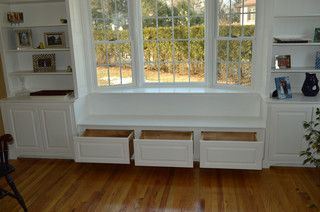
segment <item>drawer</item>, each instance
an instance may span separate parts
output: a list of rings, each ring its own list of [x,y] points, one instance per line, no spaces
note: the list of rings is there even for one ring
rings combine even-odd
[[[219,168],[242,169],[262,169],[262,165],[263,151],[264,145],[263,141],[258,141],[256,137],[256,132],[202,132],[201,136],[200,145],[200,168]]]
[[[134,132],[129,130],[102,130],[88,129],[83,132],[81,136],[74,138],[75,150],[75,161],[78,162],[106,163],[130,164],[130,158],[133,153],[133,144]]]
[[[163,131],[142,131],[140,138],[134,140],[135,165],[140,166],[149,166],[172,167],[193,167],[193,132]]]

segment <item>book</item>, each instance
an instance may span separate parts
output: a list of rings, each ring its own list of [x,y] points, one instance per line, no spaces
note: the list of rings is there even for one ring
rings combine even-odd
[[[276,77],[275,80],[276,89],[278,94],[278,99],[283,99],[292,98],[291,87],[289,79],[289,77],[285,76],[287,77]]]

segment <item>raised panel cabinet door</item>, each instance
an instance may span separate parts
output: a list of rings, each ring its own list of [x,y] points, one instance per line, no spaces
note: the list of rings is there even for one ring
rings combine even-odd
[[[270,134],[270,158],[271,164],[289,164],[302,165],[303,159],[299,155],[302,150],[306,147],[304,135],[303,121],[311,121],[313,108],[309,106],[276,105],[271,106],[271,113]]]
[[[56,106],[58,107],[47,107],[39,109],[41,124],[43,134],[44,142],[44,148],[45,152],[50,152],[54,154],[65,153],[71,153],[72,149],[71,148],[72,133],[71,129],[70,112],[68,107],[62,107]]]
[[[43,148],[41,140],[41,135],[39,121],[39,117],[36,109],[32,107],[24,106],[18,107],[9,107],[9,124],[13,135],[15,140],[14,143],[16,150],[21,153],[34,152],[42,152]]]

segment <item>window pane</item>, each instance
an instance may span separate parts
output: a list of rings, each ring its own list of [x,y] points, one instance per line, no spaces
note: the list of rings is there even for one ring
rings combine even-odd
[[[157,0],[157,9],[158,9],[157,13],[159,17],[172,16],[172,9],[171,0],[170,1],[164,0]]]
[[[241,64],[241,85],[247,85],[245,86],[251,85],[251,81],[252,77],[251,78],[252,70],[252,64],[248,63],[244,63],[246,64]]]
[[[227,76],[227,64],[225,63],[218,63],[217,66],[217,83],[222,84],[226,84]]]
[[[107,45],[105,44],[96,44],[95,48],[96,54],[96,64],[98,65],[107,64],[107,52],[106,54],[107,49]]]
[[[97,80],[98,86],[108,86],[109,84],[108,71],[108,67],[106,66],[97,66]]]
[[[193,38],[203,39],[204,37],[204,18],[202,17],[191,17],[190,20],[190,36],[191,40]]]
[[[145,82],[158,82],[159,78],[158,77],[158,68],[157,64],[153,63],[149,64],[148,62],[146,65],[145,63],[144,70]]]
[[[204,61],[204,41],[191,41],[190,44],[191,47],[190,52],[190,56],[192,61]]]
[[[204,82],[205,80],[204,63],[191,63],[190,66],[190,81],[193,82]]]
[[[217,50],[217,67],[218,71],[217,76],[217,83],[227,84],[251,85],[252,65],[253,43],[252,40],[243,40],[249,37],[255,37],[255,24],[256,0],[224,0],[217,3],[218,13],[218,27]],[[228,37],[226,41],[219,37]]]
[[[241,46],[241,62],[247,62],[247,63],[252,61],[252,41],[242,41]]]
[[[205,7],[205,0],[190,0],[190,15],[204,15]]]
[[[188,42],[186,41],[178,41],[177,42],[176,41],[174,45],[175,49],[174,47],[175,52],[174,50],[175,58],[174,56],[175,61],[180,62],[184,61],[188,61]]]
[[[157,62],[158,60],[158,56],[157,43],[155,42],[144,42],[144,61],[149,63],[150,62]]]
[[[161,58],[159,58],[161,62],[165,62],[172,61],[173,57],[172,59],[172,42],[159,42],[159,57]]]
[[[131,64],[125,64],[127,65],[123,65],[122,68],[122,84],[131,84],[132,82],[132,77],[133,79],[132,73],[132,69]]]
[[[132,60],[130,38],[129,32],[128,9],[127,0],[90,0],[91,8],[93,36],[95,44],[95,50],[97,69],[96,67],[97,75],[97,82],[98,86],[103,86],[127,84],[132,83],[132,69],[131,64]]]
[[[228,41],[218,41],[218,46],[217,50],[218,60],[220,62],[226,62],[228,61],[227,57]]]
[[[189,70],[188,72],[189,67],[188,63],[179,63],[175,65],[175,82],[189,82]]]
[[[155,63],[160,65],[156,70],[160,70],[160,77],[159,82],[180,82],[189,83],[190,67],[191,60],[193,62],[194,72],[193,81],[204,81],[204,67],[203,63],[204,59],[204,39],[205,35],[204,16],[205,0],[150,0],[150,2],[157,2],[157,6],[150,11],[156,11],[157,17],[143,12],[144,17],[149,17],[143,20],[144,35],[145,73],[146,82],[155,81],[150,73],[151,67],[150,63]],[[144,3],[151,7],[147,0],[143,0]],[[150,40],[156,41],[156,43],[145,42]]]
[[[151,0],[141,0],[142,8],[142,16],[147,17],[151,17],[156,15],[157,14],[156,9],[156,5],[157,1],[153,0],[149,1]]]
[[[173,71],[174,73],[173,65],[170,63],[164,63],[160,64],[160,82],[166,82],[164,83],[170,82],[170,83],[174,82]]]
[[[188,18],[184,17],[182,18],[174,18],[174,38],[177,39],[188,39]]]
[[[160,18],[162,19],[158,19],[158,27],[159,25],[158,32],[158,38],[161,39],[172,39],[172,18]],[[154,28],[153,28],[154,30],[156,29]]]
[[[239,80],[238,73],[239,66],[238,63],[230,63],[228,69],[228,73],[227,84],[239,84]]]
[[[111,66],[109,67],[110,75],[110,85],[116,85],[121,84],[120,75],[120,67],[118,66]]]

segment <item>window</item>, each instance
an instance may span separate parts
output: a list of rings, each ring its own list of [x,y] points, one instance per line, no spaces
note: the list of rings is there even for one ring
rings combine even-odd
[[[131,84],[133,80],[132,74],[131,43],[129,37],[128,9],[127,0],[91,0],[91,7],[93,36],[95,45],[96,61],[96,66],[97,82],[98,86],[105,86],[118,85]]]
[[[255,0],[220,0],[217,9],[218,19],[217,34],[216,38],[217,60],[216,64],[217,66],[217,84],[238,85],[249,86],[251,84],[253,64],[252,60],[253,56],[253,44],[255,36],[255,23],[248,23],[244,17],[248,15],[245,10],[248,3],[255,5]]]
[[[204,49],[204,0],[177,0],[173,1],[169,0],[142,0],[143,31],[144,47],[144,81],[147,83],[177,83],[205,82],[204,59],[205,52]]]
[[[89,0],[91,5],[92,27],[93,38],[95,46],[97,87],[103,87],[120,86],[133,83],[135,78],[139,85],[147,86],[152,85],[190,86],[195,85],[233,85],[248,86],[252,85],[253,59],[253,53],[255,37],[255,0],[214,0],[215,4],[211,4],[211,0],[173,0]],[[207,29],[207,24],[214,27],[211,31]],[[207,53],[214,48],[215,54]],[[214,41],[205,39],[214,36]],[[205,12],[211,14],[205,16]],[[205,17],[211,17],[207,21]],[[215,23],[215,16],[218,23]],[[144,64],[139,66],[134,64]]]

